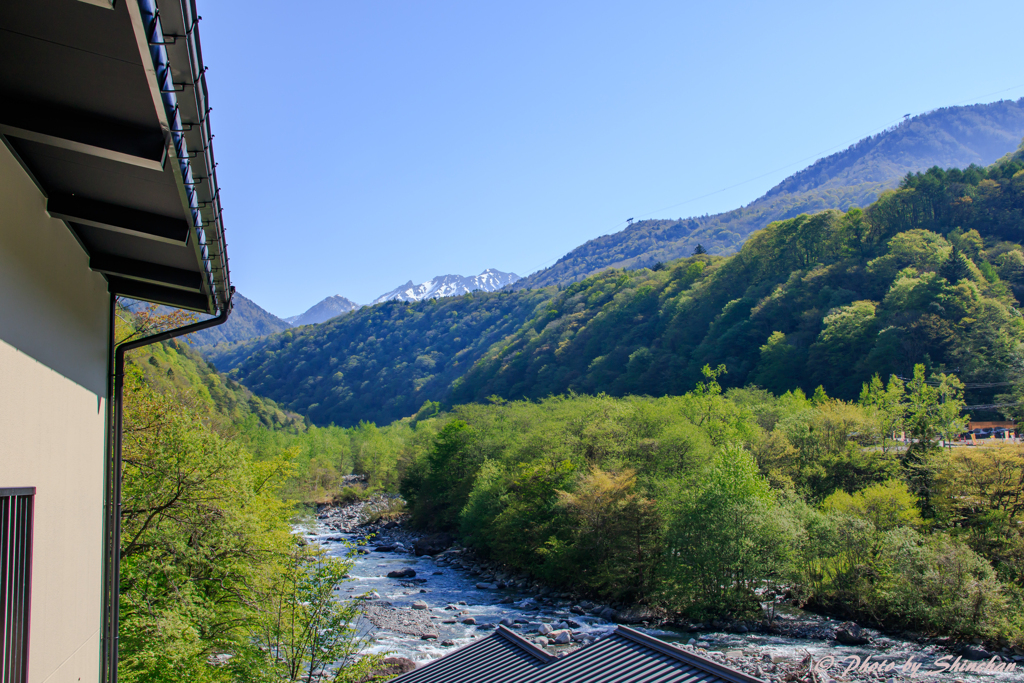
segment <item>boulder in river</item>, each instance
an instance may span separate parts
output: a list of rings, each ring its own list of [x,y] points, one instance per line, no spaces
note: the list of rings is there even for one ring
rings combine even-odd
[[[463,619],[461,623],[467,625],[475,625],[477,620],[473,617],[468,617],[464,619]]]
[[[596,614],[601,618],[607,621],[616,622],[619,614],[618,612],[610,607],[605,607]]]
[[[835,630],[835,640],[846,645],[860,645],[869,643],[870,639],[862,627],[853,622],[844,622]]]
[[[428,606],[426,602],[422,601],[416,601],[412,603],[412,609],[417,610],[427,610]]]
[[[482,590],[494,590],[498,588],[494,583],[489,583],[481,582],[476,584],[476,588]]]
[[[542,636],[546,636],[551,633],[554,629],[550,625],[545,623],[541,625],[538,631]]]
[[[394,545],[382,545],[374,547],[375,552],[392,552],[396,549]]]
[[[402,657],[388,657],[383,660],[382,664],[382,668],[376,670],[372,673],[378,677],[389,677],[408,672],[416,668],[416,664],[412,660]]]
[[[993,655],[984,648],[980,646],[969,644],[965,644],[959,650],[959,654],[966,659],[977,661],[988,659]]]
[[[572,633],[568,630],[563,630],[561,631],[554,632],[550,635],[554,636],[554,644],[567,644],[571,643],[572,639]]]
[[[386,574],[388,578],[405,579],[410,579],[416,576],[416,571],[410,567],[406,567],[401,569],[390,571]]]
[[[417,539],[414,546],[416,556],[429,555],[435,555],[443,552],[450,547],[454,540],[452,536],[447,533],[442,532],[431,534]]]

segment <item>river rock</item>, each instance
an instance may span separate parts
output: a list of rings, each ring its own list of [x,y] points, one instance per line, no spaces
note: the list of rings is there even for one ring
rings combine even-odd
[[[512,619],[507,617],[501,619],[499,623],[504,626],[507,627],[511,627],[514,623]]]
[[[435,555],[444,552],[452,543],[454,539],[450,534],[442,532],[422,537],[416,540],[414,547],[416,556],[429,555]]]
[[[438,636],[435,634],[428,634],[420,635],[420,639],[425,641],[430,640],[436,640]]]
[[[605,607],[596,614],[601,618],[607,621],[616,622],[619,614],[618,612],[610,607]]]
[[[993,655],[984,648],[976,645],[966,644],[959,649],[959,654],[966,659],[977,661],[988,659]]]
[[[393,545],[382,545],[374,547],[375,552],[393,552],[396,546]]]
[[[417,610],[427,610],[428,606],[426,602],[418,600],[412,603],[412,609]]]
[[[416,668],[416,664],[412,660],[402,657],[388,657],[383,660],[382,664],[382,668],[378,669],[373,672],[374,676],[384,678],[390,677],[411,671]]]
[[[474,625],[477,623],[475,618],[471,617],[466,617],[468,618],[463,619],[461,623],[467,625]]]
[[[450,640],[445,640],[440,643],[444,647],[451,647],[455,646],[455,642],[454,641],[449,639]]]
[[[538,631],[542,636],[546,636],[551,633],[554,629],[550,625],[545,623],[541,625]]]
[[[870,639],[861,627],[853,622],[844,622],[835,630],[835,640],[846,645],[860,645],[869,643]]]
[[[494,590],[498,588],[494,583],[489,583],[481,582],[476,584],[476,588],[482,590]]]
[[[574,605],[570,608],[570,612],[581,616],[586,614],[586,610],[585,610],[579,605]]]
[[[549,640],[545,637],[538,637],[534,639],[534,643],[539,646],[546,646],[549,644]]]
[[[563,630],[561,631],[554,632],[550,635],[554,636],[554,644],[567,644],[571,643],[572,639],[572,633],[568,630]]]
[[[391,571],[387,573],[387,578],[406,579],[410,579],[416,576],[416,571],[410,567],[406,567],[401,569]]]

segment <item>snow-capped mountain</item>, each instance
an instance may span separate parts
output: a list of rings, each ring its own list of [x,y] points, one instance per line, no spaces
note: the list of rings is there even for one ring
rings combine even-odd
[[[300,315],[285,318],[285,322],[295,326],[320,323],[348,313],[360,308],[360,305],[355,303],[348,299],[339,295],[328,297],[315,305]]]
[[[415,284],[411,281],[373,300],[370,305],[392,300],[411,301],[419,301],[427,299],[461,295],[470,292],[480,290],[488,292],[496,291],[519,280],[519,276],[513,273],[506,273],[492,269],[488,269],[473,277],[464,277],[460,275],[448,275],[438,276],[420,284]]]

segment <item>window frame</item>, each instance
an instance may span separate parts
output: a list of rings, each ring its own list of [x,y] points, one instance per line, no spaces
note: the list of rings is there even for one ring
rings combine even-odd
[[[24,683],[28,681],[34,522],[35,487],[0,488],[0,683]]]

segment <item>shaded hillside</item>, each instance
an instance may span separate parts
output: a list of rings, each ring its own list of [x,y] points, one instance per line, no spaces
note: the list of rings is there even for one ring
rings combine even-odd
[[[194,346],[210,346],[226,342],[235,342],[268,335],[287,329],[291,326],[276,316],[268,312],[236,291],[233,298],[233,309],[227,321],[221,325],[196,332],[186,337]],[[161,306],[160,311],[171,310]]]
[[[690,255],[698,242],[711,253],[729,254],[737,251],[748,236],[771,222],[828,209],[843,210],[870,205],[884,189],[894,188],[907,173],[920,172],[937,165],[942,168],[965,168],[973,164],[986,166],[1016,147],[1024,135],[1024,97],[1020,100],[941,109],[911,118],[892,129],[863,140],[845,150],[825,158],[790,177],[748,206],[717,215],[678,220],[647,220],[636,223],[621,232],[596,238],[573,250],[554,265],[520,280],[514,287],[521,288],[571,283],[607,267],[637,268]]]
[[[156,391],[168,395],[192,392],[200,403],[206,404],[211,419],[220,429],[231,429],[252,422],[272,429],[303,430],[306,423],[301,415],[282,409],[272,400],[257,395],[237,382],[217,372],[215,367],[185,344],[173,340],[148,346],[133,355],[133,361],[142,371],[148,385]]]
[[[209,350],[208,355],[221,369],[235,368],[229,374],[255,391],[309,417],[315,424],[355,425],[364,420],[380,424],[414,414],[428,400],[438,400],[447,394],[453,381],[463,374],[492,344],[513,333],[554,293],[554,289],[519,292],[474,293],[413,303],[392,301],[365,308],[323,324],[293,329],[260,341]]]
[[[853,399],[873,373],[909,375],[917,362],[932,370],[954,372],[969,382],[1001,382],[1017,371],[1017,350],[1024,341],[1024,326],[1013,292],[1024,293],[1024,156],[1020,153],[988,169],[932,171],[906,178],[899,191],[889,191],[865,211],[830,211],[776,223],[752,236],[735,257],[693,256],[662,270],[608,270],[565,289],[512,338],[495,347],[455,386],[450,403],[480,401],[494,395],[510,399],[535,398],[567,392],[662,395],[683,393],[695,385],[705,364],[728,367],[722,383],[738,387],[753,382],[778,394],[800,386],[807,392],[822,384],[830,395]],[[976,403],[991,403],[993,389],[968,397]]]

